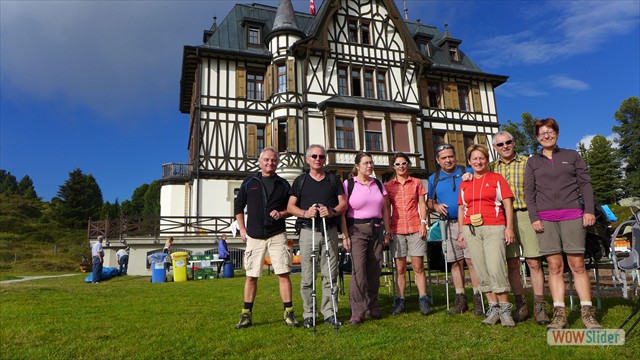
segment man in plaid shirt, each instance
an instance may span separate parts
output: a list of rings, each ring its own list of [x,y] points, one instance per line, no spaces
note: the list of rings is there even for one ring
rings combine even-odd
[[[523,295],[524,290],[520,273],[520,245],[529,267],[534,295],[534,315],[538,324],[549,324],[549,319],[546,314],[546,304],[543,293],[544,283],[544,275],[542,270],[539,249],[539,242],[530,222],[524,197],[524,176],[525,168],[528,157],[515,153],[515,141],[510,133],[505,131],[500,131],[493,138],[493,146],[500,157],[489,165],[489,171],[499,173],[507,180],[514,195],[514,227],[516,231],[516,241],[506,247],[506,253],[510,286],[515,296],[516,312],[513,317],[515,321],[522,321],[529,317],[529,312],[526,301]]]

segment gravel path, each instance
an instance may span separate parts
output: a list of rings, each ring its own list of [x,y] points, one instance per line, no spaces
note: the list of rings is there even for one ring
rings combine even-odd
[[[63,274],[65,275],[60,275],[40,276],[26,276],[22,277],[19,279],[14,279],[10,280],[0,281],[0,284],[4,284],[20,282],[39,279],[53,278],[64,277],[81,275],[79,274]]]

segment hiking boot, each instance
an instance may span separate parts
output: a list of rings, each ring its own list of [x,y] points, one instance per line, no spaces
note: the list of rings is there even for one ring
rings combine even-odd
[[[500,305],[497,303],[493,304],[490,304],[488,311],[487,309],[486,317],[482,322],[482,324],[487,325],[493,325],[497,324],[500,319]]]
[[[235,327],[236,329],[240,329],[245,328],[252,326],[252,313],[250,310],[244,309],[242,311],[241,318],[239,322]]]
[[[553,310],[553,317],[551,321],[547,326],[547,330],[563,329],[568,327],[567,318],[566,307],[560,307],[556,306]]]
[[[313,327],[313,318],[309,317],[305,318],[303,323],[302,328],[307,329]]]
[[[513,320],[519,322],[526,320],[529,316],[529,314],[528,305],[526,300],[523,296],[520,300],[516,300],[516,302],[515,306],[516,310],[513,316]]]
[[[581,307],[581,316],[584,327],[589,330],[592,329],[603,329],[596,319],[596,311],[594,307],[586,305]]]
[[[433,312],[431,308],[432,302],[430,298],[426,296],[421,296],[423,297],[419,297],[419,306],[421,314],[425,316],[430,314]]]
[[[405,303],[404,299],[398,298],[396,298],[394,302],[394,308],[392,312],[392,315],[399,315],[405,313]]]
[[[379,310],[369,310],[367,315],[371,318],[375,320],[378,320],[382,318],[382,316]]]
[[[326,317],[324,321],[327,325],[328,324],[335,328],[339,327],[339,326],[343,325],[341,319],[337,318],[333,317],[335,316],[331,316],[327,318]]]
[[[454,306],[453,313],[458,314],[460,314],[465,312],[469,310],[467,302],[467,299],[466,294],[462,293],[457,293],[459,294],[456,294]]]
[[[500,303],[499,306],[499,316],[502,326],[507,327],[515,327],[516,325],[512,316],[511,312],[513,305],[510,303]]]
[[[356,316],[352,316],[350,319],[350,325],[354,326],[362,324],[365,321],[360,317]]]
[[[482,296],[480,292],[478,292],[473,295],[474,314],[478,316],[483,316],[484,314],[483,308],[484,306]]]
[[[284,313],[284,321],[287,326],[292,327],[297,327],[298,323],[295,318],[293,307],[286,307]]]
[[[536,321],[539,325],[542,325],[549,324],[550,321],[546,313],[546,302],[544,301],[535,301],[534,306],[534,314]]]

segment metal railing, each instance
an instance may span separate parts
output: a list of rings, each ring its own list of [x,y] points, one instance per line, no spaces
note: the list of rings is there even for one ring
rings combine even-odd
[[[189,178],[191,174],[193,168],[191,164],[181,163],[168,163],[162,165],[162,179],[183,178]]]

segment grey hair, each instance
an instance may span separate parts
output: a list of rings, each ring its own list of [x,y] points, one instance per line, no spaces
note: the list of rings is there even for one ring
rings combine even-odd
[[[277,150],[272,146],[268,146],[268,147],[263,148],[261,152],[260,153],[259,158],[261,159],[263,154],[268,151],[270,151],[274,153],[277,161],[278,159],[279,161],[279,155]]]
[[[97,241],[103,241],[104,239],[105,238],[101,235],[97,237]]]
[[[507,131],[500,131],[495,134],[494,135],[492,140],[492,144],[495,145],[496,143],[496,137],[500,135],[504,136],[508,136],[510,140],[513,140],[513,138],[512,134]]]
[[[323,149],[322,150],[324,155],[326,155],[326,151],[325,147],[319,144],[313,144],[309,146],[306,151],[306,157],[309,157],[311,154],[312,149],[317,148]]]

